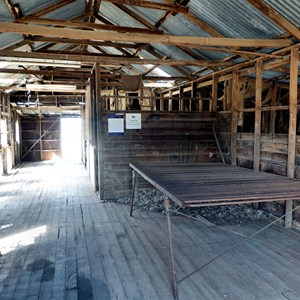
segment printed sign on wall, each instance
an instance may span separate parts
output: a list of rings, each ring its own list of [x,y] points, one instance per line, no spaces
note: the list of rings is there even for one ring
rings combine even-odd
[[[140,129],[142,128],[141,115],[140,113],[127,113],[126,116],[126,129]]]
[[[108,133],[111,135],[120,135],[124,134],[124,118],[123,114],[116,114],[112,113],[114,114],[108,114]]]

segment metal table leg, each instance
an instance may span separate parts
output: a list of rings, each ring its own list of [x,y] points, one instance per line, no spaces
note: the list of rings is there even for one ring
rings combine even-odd
[[[131,202],[130,215],[132,218],[133,211],[133,207],[135,198],[138,196],[138,173],[137,175],[136,171],[132,170],[132,191]]]
[[[173,295],[175,300],[179,300],[178,291],[177,281],[176,276],[175,263],[173,251],[172,234],[171,226],[170,213],[170,200],[165,194],[164,199],[164,204],[166,212],[167,221],[168,229],[169,247],[171,263],[172,274],[172,283]]]

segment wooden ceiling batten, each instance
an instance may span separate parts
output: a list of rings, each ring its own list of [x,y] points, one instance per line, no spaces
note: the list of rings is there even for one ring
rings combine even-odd
[[[125,33],[121,34],[114,32],[100,32],[92,31],[88,33],[89,38],[93,40],[103,40],[128,42],[161,44],[178,45],[189,47],[204,46],[252,47],[272,47],[277,48],[290,46],[293,43],[287,39],[252,39],[230,38],[210,38],[204,37],[182,36],[169,36],[153,34],[137,34]],[[87,39],[87,33],[85,30],[81,30],[65,28],[52,28],[41,26],[37,26],[21,24],[0,22],[0,32],[7,32],[25,34],[30,34],[40,36],[46,36],[64,38],[68,38]]]
[[[184,65],[207,66],[226,66],[230,65],[230,62],[217,61],[213,61],[185,60],[174,60],[152,59],[142,59],[131,57],[115,57],[95,55],[82,55],[74,53],[75,54],[59,54],[55,53],[33,52],[26,52],[16,51],[12,54],[10,51],[0,50],[0,58],[3,60],[8,57],[8,61],[11,59],[12,55],[17,58],[38,59],[44,60],[69,61],[74,61],[81,62],[85,63],[89,65],[94,63],[99,62],[103,64],[115,64],[120,65],[135,64],[141,64],[164,65],[175,66]],[[38,61],[35,62],[38,64]]]
[[[42,24],[56,26],[61,26],[66,27],[66,26],[96,30],[114,31],[121,32],[131,32],[147,34],[153,33],[158,34],[163,34],[163,30],[154,29],[134,28],[132,27],[120,26],[104,24],[100,24],[85,22],[80,22],[61,20],[45,18],[41,18],[30,17],[26,18],[25,18],[20,21],[21,23]]]
[[[91,77],[91,75],[87,73],[79,71],[79,69],[78,69],[71,71],[51,70],[42,70],[22,69],[14,69],[0,68],[0,73],[17,74],[27,74],[36,75],[55,76],[62,76],[70,78],[75,77],[86,79]]]
[[[60,44],[68,44],[85,45],[110,47],[119,48],[131,48],[135,49],[137,45],[130,43],[119,43],[107,41],[104,42],[100,41],[83,40],[77,39],[56,38],[48,37],[44,37],[34,36],[36,37],[31,37],[30,40],[34,42],[46,42]],[[11,49],[5,48],[5,50],[13,50]]]

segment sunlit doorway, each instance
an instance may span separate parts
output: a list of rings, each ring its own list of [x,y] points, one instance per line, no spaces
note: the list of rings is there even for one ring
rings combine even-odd
[[[63,160],[80,161],[81,159],[81,121],[80,117],[62,117],[61,120],[61,144],[62,158]]]

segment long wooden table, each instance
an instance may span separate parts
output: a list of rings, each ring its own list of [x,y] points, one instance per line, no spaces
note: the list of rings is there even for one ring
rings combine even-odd
[[[142,177],[150,183],[164,194],[164,202],[167,218],[172,275],[173,298],[178,299],[178,292],[174,257],[173,252],[170,213],[169,209],[170,205],[170,200],[182,207],[195,207],[236,204],[251,203],[274,201],[285,201],[300,200],[300,181],[294,180],[278,175],[260,172],[256,172],[252,170],[220,163],[198,163],[194,164],[174,163],[144,164],[146,163],[130,163],[129,165],[132,169],[132,196],[130,214],[132,216],[134,201],[138,195],[138,175]]]

